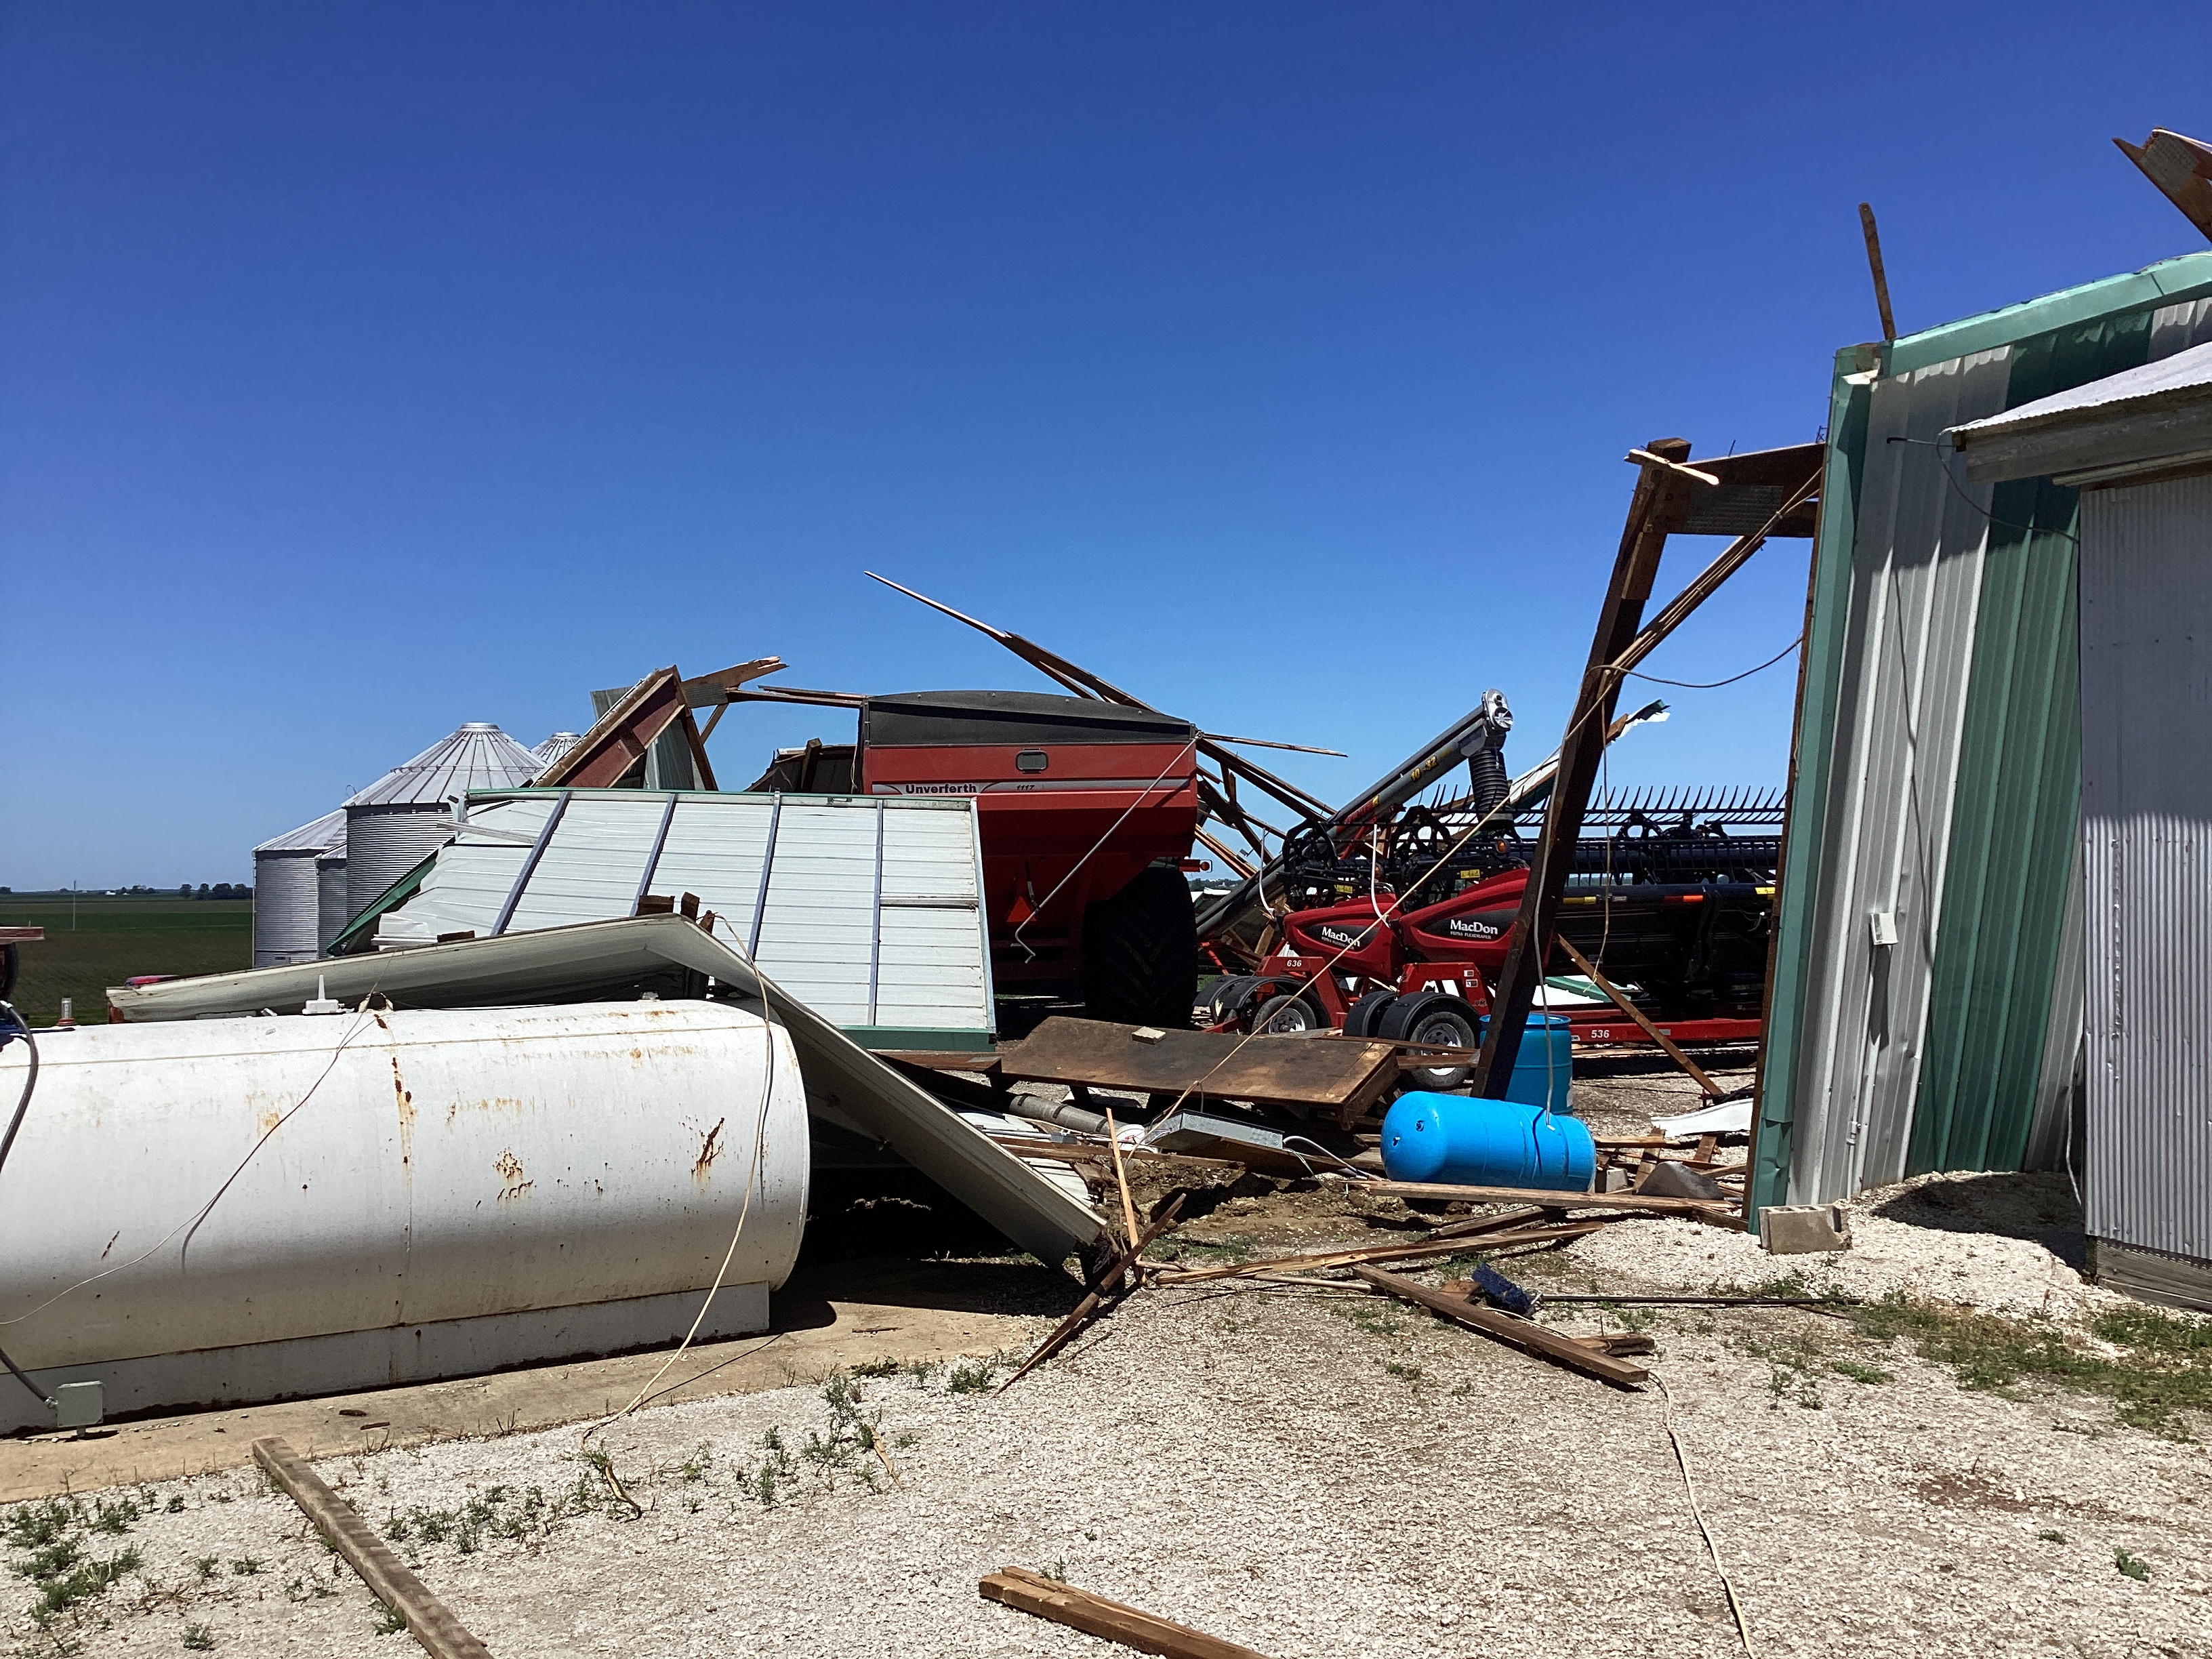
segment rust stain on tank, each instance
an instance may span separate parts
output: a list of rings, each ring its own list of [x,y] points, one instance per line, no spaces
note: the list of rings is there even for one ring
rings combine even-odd
[[[412,1140],[416,1117],[416,1110],[410,1091],[405,1085],[397,1055],[393,1054],[391,1059],[403,1170],[411,1174]]]
[[[473,1100],[460,1100],[448,1103],[447,1120],[449,1125],[458,1121],[459,1114],[465,1110],[491,1112],[509,1112],[520,1116],[526,1109],[527,1103],[519,1097],[486,1097]]]
[[[700,1153],[692,1168],[692,1174],[696,1181],[702,1185],[706,1184],[710,1176],[712,1164],[724,1149],[720,1137],[726,1122],[725,1118],[720,1120],[704,1135]]]
[[[526,1178],[524,1167],[511,1149],[503,1151],[493,1166],[502,1180],[502,1189],[498,1195],[501,1201],[520,1198],[532,1188],[534,1182]]]

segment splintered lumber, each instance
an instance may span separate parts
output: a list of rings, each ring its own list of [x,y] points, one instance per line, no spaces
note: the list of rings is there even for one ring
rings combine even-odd
[[[999,1388],[1000,1394],[1059,1350],[1098,1311],[1109,1294],[1119,1289],[1125,1273],[1140,1259],[1143,1250],[1175,1222],[1180,1212],[1185,1195],[1176,1193],[1156,1218],[1099,1276],[1093,1287],[1061,1323]]]
[[[1650,1376],[1646,1369],[1614,1358],[1530,1321],[1462,1298],[1371,1267],[1359,1264],[1352,1271],[1376,1287],[1428,1309],[1533,1355],[1548,1358],[1616,1386],[1629,1388],[1641,1385]]]
[[[1205,1268],[1163,1271],[1158,1277],[1162,1284],[1188,1284],[1260,1271],[1300,1270],[1310,1271],[1379,1261],[1406,1261],[1423,1256],[1459,1254],[1469,1248],[1467,1237],[1456,1235],[1325,1254],[1288,1256]],[[1480,1236],[1480,1248],[1492,1249],[1522,1244],[1564,1243],[1599,1231],[1605,1224],[1595,1221]]]
[[[1192,1030],[1168,1030],[1150,1040],[1138,1040],[1141,1027],[1055,1016],[1043,1021],[1026,1040],[1001,1049],[1001,1074],[1009,1080],[1039,1081],[1207,1100],[1234,1100],[1323,1109],[1342,1119],[1357,1116],[1397,1081],[1395,1048],[1379,1041],[1279,1036],[1248,1037]]]
[[[1739,1218],[1729,1206],[1720,1202],[1674,1198],[1649,1197],[1632,1193],[1572,1193],[1525,1188],[1435,1183],[1366,1181],[1348,1183],[1350,1188],[1370,1195],[1443,1202],[1508,1203],[1563,1210],[1608,1210],[1620,1212],[1685,1217],[1736,1226]]]
[[[252,1444],[256,1461],[289,1496],[326,1540],[351,1566],[374,1595],[404,1621],[411,1635],[434,1659],[491,1659],[488,1649],[414,1576],[356,1511],[321,1480],[282,1437],[264,1437]]]
[[[981,1595],[1014,1608],[1131,1648],[1176,1659],[1263,1659],[1255,1650],[1017,1567],[1007,1567],[979,1581]]]

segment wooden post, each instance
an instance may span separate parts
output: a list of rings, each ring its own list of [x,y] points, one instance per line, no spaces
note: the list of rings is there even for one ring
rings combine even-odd
[[[1862,202],[1858,207],[1871,276],[1875,289],[1884,342],[1893,342],[1897,337],[1875,215],[1869,203]]]
[[[979,1581],[979,1591],[982,1597],[1127,1647],[1174,1659],[1263,1659],[1255,1650],[1018,1567],[1007,1567]]]
[[[1471,1084],[1474,1095],[1502,1099],[1510,1082],[1526,1020],[1550,954],[1559,904],[1613,715],[1620,680],[1612,665],[1636,638],[1668,534],[1686,508],[1689,483],[1680,473],[1648,461],[1642,465],[1571,720],[1560,748],[1555,782],[1498,985],[1492,989],[1490,1021]],[[1644,447],[1666,462],[1685,462],[1692,447],[1685,439],[1656,439]]]
[[[489,1650],[410,1571],[363,1519],[312,1470],[282,1437],[266,1437],[254,1441],[252,1450],[261,1467],[288,1493],[318,1530],[356,1571],[375,1596],[405,1621],[410,1632],[434,1659],[490,1659]]]

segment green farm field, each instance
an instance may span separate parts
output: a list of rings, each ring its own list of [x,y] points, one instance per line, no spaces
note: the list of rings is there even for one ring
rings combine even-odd
[[[106,1018],[106,988],[135,975],[157,974],[195,975],[249,968],[252,964],[252,901],[247,899],[190,900],[172,896],[22,896],[0,894],[0,926],[36,926],[47,930],[45,940],[20,946],[21,973],[12,1001],[34,1026],[51,1024],[59,1016],[63,998],[71,998],[79,1023],[100,1023]]]

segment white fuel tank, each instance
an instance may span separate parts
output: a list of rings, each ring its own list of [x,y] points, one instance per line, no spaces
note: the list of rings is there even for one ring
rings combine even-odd
[[[791,1272],[805,1225],[809,1158],[804,1084],[789,1036],[749,1004],[640,1001],[510,1009],[292,1015],[93,1027],[40,1036],[41,1067],[27,1117],[0,1179],[0,1346],[41,1385],[100,1380],[108,1416],[155,1407],[242,1403],[427,1379],[672,1341],[689,1328],[744,1214],[741,1237],[700,1338],[765,1329],[768,1292]],[[0,1429],[52,1422],[27,1391],[0,1372]],[[0,1048],[0,1103],[13,1109],[27,1057],[19,1042]]]

